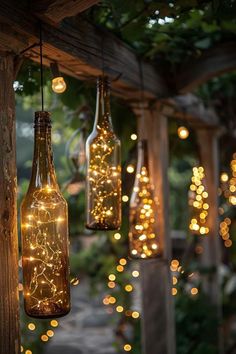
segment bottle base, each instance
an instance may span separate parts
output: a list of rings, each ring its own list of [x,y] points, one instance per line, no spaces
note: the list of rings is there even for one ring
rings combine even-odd
[[[63,311],[58,311],[60,310],[51,313],[47,313],[43,314],[40,310],[33,310],[32,312],[28,311],[25,307],[25,311],[28,316],[33,318],[44,319],[48,319],[64,317],[65,316],[70,312],[71,308],[67,309]]]
[[[91,230],[100,231],[112,231],[119,230],[120,228],[120,226],[112,226],[105,224],[99,223],[95,223],[93,224],[87,224],[85,225],[87,229]]]

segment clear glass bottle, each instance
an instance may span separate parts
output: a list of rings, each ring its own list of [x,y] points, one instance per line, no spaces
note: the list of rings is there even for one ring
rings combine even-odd
[[[87,197],[86,216],[86,227],[95,230],[115,230],[120,228],[121,220],[121,174],[120,151],[120,142],[113,130],[110,111],[110,93],[108,79],[105,77],[99,77],[97,84],[97,98],[96,113],[93,131],[88,138],[86,144],[87,173],[86,182],[86,193]]]
[[[135,181],[130,201],[130,216],[129,214],[130,224],[129,235],[130,257],[138,259],[146,259],[159,256],[161,252],[159,238],[156,231],[156,222],[157,204],[155,200],[152,186],[150,180],[149,166],[147,144],[147,140],[141,140],[138,144],[138,158]]]
[[[47,112],[35,112],[35,133],[34,154],[31,179],[27,193],[21,205],[21,226],[22,248],[22,258],[25,311],[30,317],[43,318],[59,317],[67,314],[70,310],[69,256],[68,219],[67,203],[60,192],[57,182],[54,168],[51,144],[51,127],[50,114]]]

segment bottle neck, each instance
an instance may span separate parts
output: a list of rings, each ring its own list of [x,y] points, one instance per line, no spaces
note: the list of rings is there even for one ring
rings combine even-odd
[[[32,170],[32,174],[31,178],[30,187],[39,188],[51,187],[56,188],[57,184],[54,166],[53,162],[53,158],[51,142],[51,123],[50,118],[48,112],[36,112],[35,119],[35,126],[34,149],[34,153]]]
[[[138,171],[140,172],[143,167],[145,167],[147,171],[148,172],[149,172],[149,168],[148,151],[147,140],[141,140],[138,144],[138,164],[137,162]]]
[[[112,120],[111,122],[110,101],[110,91],[108,79],[107,77],[99,77],[97,83],[97,95],[96,108],[96,112],[94,126],[94,130],[104,129],[109,131],[113,131]]]

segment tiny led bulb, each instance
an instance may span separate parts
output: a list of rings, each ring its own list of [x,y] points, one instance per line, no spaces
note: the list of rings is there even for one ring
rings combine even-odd
[[[180,126],[182,127],[179,127],[177,131],[178,133],[179,138],[185,140],[183,139],[187,139],[189,135],[189,130],[184,126]]]
[[[56,93],[62,93],[66,90],[67,86],[65,82],[63,77],[59,76],[60,77],[56,77],[52,79],[52,90]]]

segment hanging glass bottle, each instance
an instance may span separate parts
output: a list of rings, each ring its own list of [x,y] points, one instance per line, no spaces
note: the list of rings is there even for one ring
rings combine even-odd
[[[160,241],[156,231],[156,214],[157,206],[154,197],[154,195],[150,179],[148,160],[147,141],[143,140],[138,143],[138,159],[135,182],[130,202],[130,227],[129,234],[130,254],[131,258],[139,258],[146,259],[159,256],[161,252],[160,245]]]
[[[24,301],[26,313],[30,316],[41,318],[59,317],[68,313],[70,309],[69,264],[68,257],[68,248],[69,244],[68,235],[68,220],[67,203],[61,194],[57,182],[53,162],[51,143],[51,123],[49,113],[44,111],[35,113],[35,132],[34,155],[33,161],[32,174],[28,190],[21,206],[22,259],[23,271],[24,295]]]
[[[113,130],[110,111],[110,96],[108,80],[106,77],[99,77],[97,85],[97,100],[96,113],[93,131],[88,138],[86,144],[87,174],[86,182],[87,200],[87,209],[86,214],[87,216],[86,227],[95,230],[114,230],[119,229],[121,222],[121,176],[120,153],[120,142]]]

